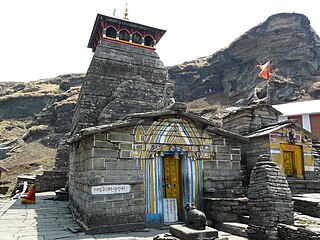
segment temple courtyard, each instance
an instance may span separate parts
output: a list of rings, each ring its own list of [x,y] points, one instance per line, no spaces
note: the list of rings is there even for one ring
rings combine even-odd
[[[81,230],[79,226],[75,220],[73,220],[71,212],[68,206],[69,202],[67,201],[55,201],[55,192],[45,192],[43,193],[37,193],[37,203],[33,205],[20,204],[20,200],[0,199],[0,232],[1,240],[37,240],[60,239],[85,239],[89,240],[94,239],[135,240],[152,240],[155,235],[169,233],[169,227],[164,227],[160,229],[145,229],[141,231],[133,232],[114,233],[104,234],[86,235]],[[240,237],[219,231],[219,239],[241,240],[246,238]]]

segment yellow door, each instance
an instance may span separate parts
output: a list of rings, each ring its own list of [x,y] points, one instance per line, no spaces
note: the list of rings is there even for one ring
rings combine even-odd
[[[292,176],[293,174],[293,152],[283,152],[283,169],[286,176]]]
[[[180,160],[174,159],[173,160],[173,156],[167,156],[163,158],[163,178],[164,194],[164,198],[176,198],[177,202],[178,217],[180,217],[181,201],[180,180]]]
[[[282,167],[283,171],[286,176],[292,176],[296,177],[300,179],[303,179],[303,163],[302,146],[289,144],[281,144],[282,163]]]

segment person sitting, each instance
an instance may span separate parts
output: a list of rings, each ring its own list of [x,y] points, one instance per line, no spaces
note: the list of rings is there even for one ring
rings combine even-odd
[[[35,189],[35,185],[33,184],[32,183],[29,187],[27,195],[23,196],[21,196],[21,203],[28,204],[35,204],[36,200]]]
[[[17,190],[15,195],[12,198],[11,196],[11,200],[22,198],[20,197],[25,194],[25,193],[28,188],[28,184],[25,180],[23,183],[23,185],[21,185],[21,182],[19,186],[18,185],[18,190]],[[22,192],[21,190],[22,188]]]

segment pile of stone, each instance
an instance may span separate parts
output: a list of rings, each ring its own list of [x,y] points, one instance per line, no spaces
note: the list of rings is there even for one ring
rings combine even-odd
[[[293,224],[294,220],[293,211],[292,195],[286,179],[280,168],[272,161],[268,155],[261,155],[256,165],[252,170],[248,192],[248,206],[250,221],[247,231],[248,233],[249,239],[278,239],[277,227],[279,223],[288,224]]]

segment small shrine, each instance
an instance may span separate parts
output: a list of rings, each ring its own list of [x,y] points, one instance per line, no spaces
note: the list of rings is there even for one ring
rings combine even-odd
[[[278,117],[282,114],[270,105],[262,104],[258,104],[237,109],[236,111],[232,112],[223,119],[223,124],[224,128],[242,135],[248,138],[249,142],[241,146],[243,154],[242,157],[243,165],[246,166],[246,176],[248,180],[251,172],[255,165],[259,156],[265,154],[269,155],[272,161],[276,163],[282,170],[285,175],[288,179],[292,192],[306,191],[302,188],[310,189],[312,191],[318,192],[320,189],[312,187],[317,185],[318,178],[317,173],[319,170],[319,166],[318,162],[319,156],[315,147],[315,143],[319,142],[319,138],[303,128],[293,120],[278,121]],[[304,186],[301,188],[296,188],[299,186]]]

